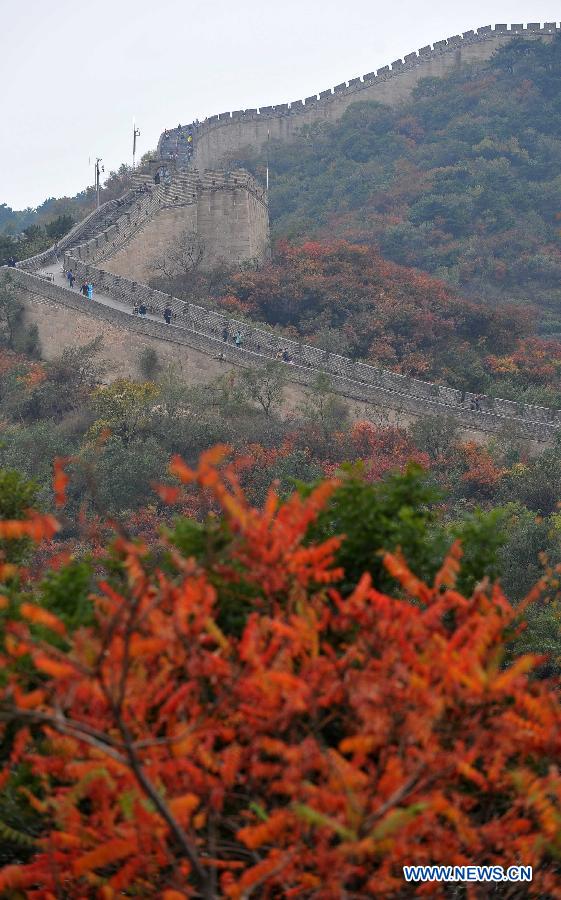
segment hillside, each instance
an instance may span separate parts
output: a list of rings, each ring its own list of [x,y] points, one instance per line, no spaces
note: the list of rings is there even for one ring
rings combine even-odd
[[[364,359],[405,374],[446,383],[463,390],[485,390],[502,396],[513,393],[529,402],[557,404],[561,398],[561,344],[532,337],[533,319],[522,309],[498,302],[491,306],[459,296],[457,291],[434,277],[385,260],[373,247],[342,241],[306,242],[301,244],[277,243],[273,262],[260,270],[237,273],[226,284],[227,294],[219,299],[220,306],[237,315],[243,314],[281,328],[291,337],[301,337],[333,352]]]
[[[14,210],[5,203],[0,203],[0,265],[5,265],[11,256],[21,260],[41,252],[67,232],[73,224],[82,220],[96,207],[96,195],[94,187],[90,186],[72,197],[48,198],[36,208],[30,208],[23,210]],[[110,172],[100,191],[100,199],[101,203],[120,197],[130,186],[131,168],[123,163],[116,172]]]
[[[396,109],[369,102],[354,104],[337,124],[309,126],[297,142],[287,145],[270,142],[270,208],[274,236],[293,239],[342,237],[355,242],[376,244],[386,258],[441,277],[463,294],[479,297],[491,305],[502,300],[537,306],[541,335],[561,334],[561,265],[559,219],[561,215],[561,99],[557,88],[561,74],[561,40],[548,44],[517,39],[488,61],[441,79],[425,79],[415,90],[410,102]],[[257,160],[239,161],[257,170]]]

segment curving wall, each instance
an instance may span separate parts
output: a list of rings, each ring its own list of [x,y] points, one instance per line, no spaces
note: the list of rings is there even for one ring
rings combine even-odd
[[[284,141],[293,140],[304,127],[314,122],[337,121],[352,103],[365,100],[394,105],[407,98],[419,80],[428,77],[440,77],[461,66],[489,59],[495,50],[517,37],[534,40],[552,40],[561,30],[558,22],[507,25],[503,24],[490,25],[436,42],[378,69],[303,99],[271,106],[221,113],[210,117],[193,129],[194,143],[193,164],[201,169],[218,166],[248,151],[259,150],[269,138]],[[176,128],[161,135],[158,145],[158,154],[163,157],[179,152],[179,158],[186,162],[186,137],[190,126],[185,126],[180,135]]]
[[[561,431],[561,411],[487,397],[481,400],[481,411],[472,410],[473,394],[403,376],[304,344],[291,341],[272,331],[166,295],[108,269],[117,258],[131,248],[149,223],[153,223],[164,208],[189,207],[203,200],[212,221],[213,197],[241,191],[257,212],[261,228],[266,221],[267,199],[262,189],[246,172],[197,171],[191,167],[182,169],[180,160],[168,163],[173,173],[170,183],[143,194],[132,191],[92,213],[58,244],[64,252],[64,267],[73,269],[77,278],[93,281],[96,291],[116,301],[119,308],[81,301],[76,292],[44,281],[41,272],[58,258],[53,248],[10,271],[17,292],[36,306],[46,302],[51,326],[63,336],[66,314],[69,308],[81,316],[120,327],[120,334],[128,332],[178,347],[190,347],[213,363],[204,366],[218,374],[224,362],[246,367],[264,364],[269,359],[279,360],[292,384],[309,385],[321,372],[328,375],[335,391],[362,403],[385,407],[407,417],[431,414],[451,416],[473,433],[497,433],[509,427],[516,436],[537,442],[550,442]],[[465,61],[489,57],[498,45],[518,34],[548,40],[560,30],[555,23],[487,27],[436,43],[387,67],[303,101],[212,117],[196,129],[195,156],[197,160],[207,157],[216,162],[227,146],[241,148],[247,140],[259,141],[275,121],[290,139],[291,130],[315,119],[337,118],[352,101],[373,98],[369,90],[392,84],[398,87],[396,97],[404,96],[420,78]],[[142,301],[158,320],[166,306],[172,306],[173,326],[129,315],[133,307]],[[218,246],[226,240],[223,220],[213,219],[212,238]],[[160,140],[159,151],[164,156],[169,153],[170,132]],[[242,336],[242,346],[236,347],[231,340],[238,330]],[[290,364],[278,359],[283,350],[289,351]]]

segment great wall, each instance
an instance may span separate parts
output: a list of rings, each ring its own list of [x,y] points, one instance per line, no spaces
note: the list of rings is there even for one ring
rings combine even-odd
[[[551,41],[561,30],[557,23],[520,25],[485,27],[437,42],[373,72],[306,99],[271,107],[224,113],[195,124],[163,132],[156,155],[143,175],[137,175],[134,188],[117,201],[109,201],[85,218],[55,247],[2,272],[23,302],[28,321],[37,325],[45,359],[58,355],[65,346],[84,343],[101,333],[104,338],[104,355],[112,365],[112,377],[133,374],[141,349],[152,346],[162,360],[180,366],[187,381],[205,382],[235,367],[259,367],[287,350],[290,362],[278,361],[286,370],[288,400],[296,403],[320,372],[328,376],[333,390],[349,400],[354,414],[365,418],[385,411],[393,421],[407,423],[424,414],[455,418],[464,433],[480,440],[492,433],[507,433],[537,448],[552,441],[561,429],[561,411],[485,396],[474,411],[474,394],[404,376],[284,338],[275,332],[154,290],[145,283],[159,254],[186,233],[200,239],[205,265],[261,263],[268,257],[268,206],[265,190],[242,169],[227,170],[231,160],[250,151],[258,152],[269,138],[290,142],[310,123],[339,119],[350,104],[363,100],[399,104],[422,78],[442,75],[462,65],[487,60],[496,49],[516,37]],[[67,270],[95,285],[95,300],[89,301],[66,285],[62,272]],[[166,305],[172,309],[172,324],[165,324],[162,317]],[[146,318],[131,314],[142,303],[148,309]],[[237,330],[243,338],[239,347],[230,339]]]

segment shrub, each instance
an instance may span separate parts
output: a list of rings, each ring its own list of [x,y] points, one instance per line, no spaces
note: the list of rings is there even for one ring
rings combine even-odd
[[[24,795],[41,818],[31,859],[0,869],[0,888],[47,900],[64,884],[65,896],[112,898],[125,892],[134,896],[243,898],[255,890],[260,897],[413,896],[419,886],[403,884],[402,865],[410,863],[533,865],[529,896],[559,896],[558,856],[561,779],[555,764],[561,749],[561,720],[556,685],[529,677],[539,658],[528,655],[504,666],[505,639],[516,629],[515,612],[498,588],[481,582],[468,599],[454,589],[462,550],[455,543],[430,586],[415,577],[399,554],[386,554],[383,563],[400,585],[398,598],[375,590],[365,574],[344,598],[337,587],[344,574],[333,562],[341,538],[306,544],[305,536],[337,485],[324,481],[305,498],[297,494],[281,504],[272,492],[261,511],[248,506],[232,466],[221,468],[223,447],[204,453],[195,471],[176,458],[171,469],[185,487],[160,488],[161,499],[174,504],[194,485],[222,510],[218,543],[204,551],[204,533],[163,537],[156,553],[118,533],[92,598],[95,621],[73,632],[35,595],[0,597],[6,627],[0,707],[5,746],[10,746],[0,784],[8,784],[13,766],[25,764],[36,780]],[[58,525],[50,516],[0,522],[2,538],[51,536]],[[224,604],[243,594],[252,604],[239,637],[222,630],[217,622]],[[59,466],[55,490],[58,504],[63,502],[65,478]]]

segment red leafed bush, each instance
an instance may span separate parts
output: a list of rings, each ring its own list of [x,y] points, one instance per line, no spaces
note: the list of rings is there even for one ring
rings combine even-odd
[[[529,677],[538,659],[527,656],[505,665],[505,641],[516,614],[498,588],[482,583],[469,599],[454,590],[461,552],[455,544],[431,587],[417,580],[400,556],[385,555],[385,564],[398,583],[397,597],[378,593],[366,575],[344,599],[336,588],[342,573],[333,566],[339,538],[317,546],[306,542],[306,532],[335,485],[326,481],[305,500],[296,495],[281,505],[272,492],[261,511],[248,506],[232,469],[222,467],[224,451],[219,447],[203,456],[195,472],[176,459],[171,468],[182,482],[210,493],[223,510],[223,545],[217,558],[189,559],[163,537],[156,553],[122,535],[115,540],[110,571],[94,593],[95,624],[68,633],[61,621],[29,599],[6,621],[2,664],[8,674],[0,691],[0,720],[12,736],[12,750],[0,782],[6,784],[13,766],[24,760],[37,777],[27,799],[41,816],[42,830],[29,861],[0,869],[0,893],[31,898],[194,897],[341,898],[443,895],[441,886],[404,885],[402,865],[418,863],[534,865],[531,896],[561,897],[556,857],[560,848],[561,781],[556,766],[561,751],[561,718],[556,684]],[[253,608],[238,635],[219,627],[219,612],[240,591]],[[0,536],[53,534],[53,520],[34,517],[19,524],[0,523]]]

